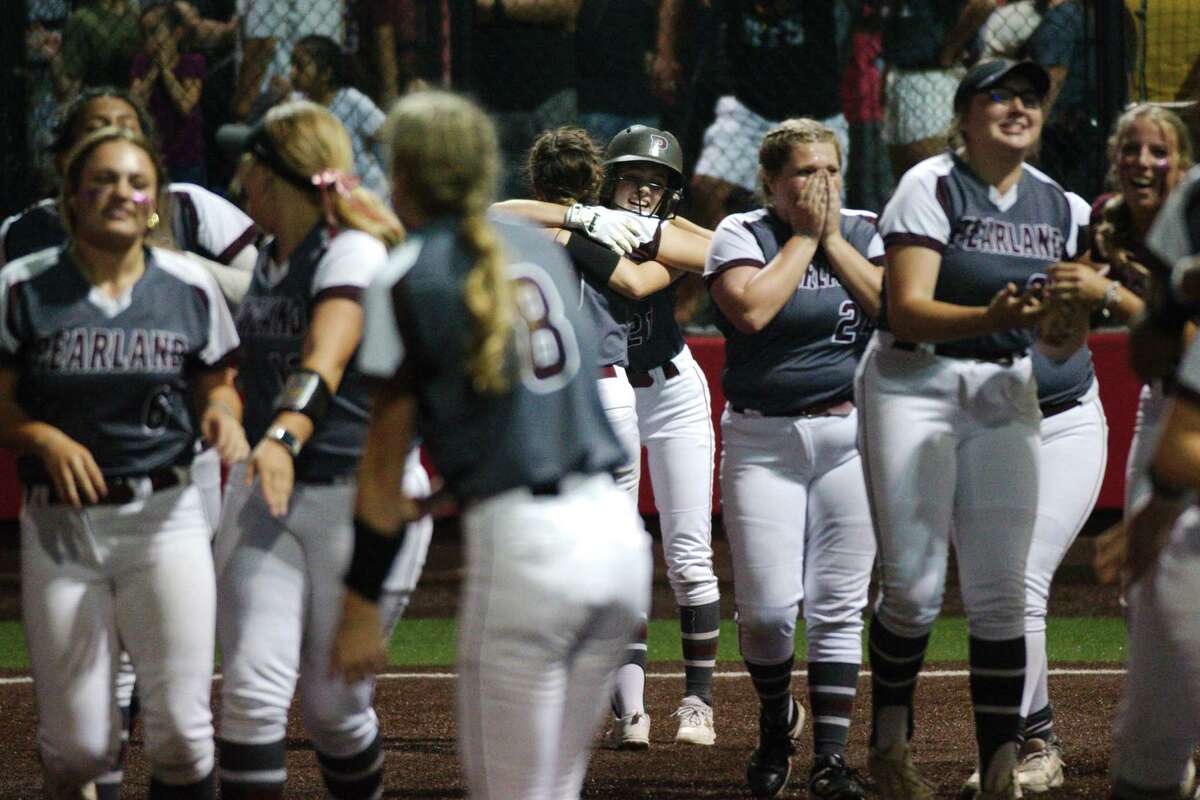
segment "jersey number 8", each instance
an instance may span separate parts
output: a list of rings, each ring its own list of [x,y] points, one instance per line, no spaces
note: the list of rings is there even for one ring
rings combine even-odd
[[[516,337],[522,383],[531,393],[544,394],[556,391],[568,383],[578,371],[580,356],[573,328],[563,312],[564,306],[562,299],[552,279],[542,268],[530,263],[522,263],[512,266],[516,310],[520,319],[517,326]]]

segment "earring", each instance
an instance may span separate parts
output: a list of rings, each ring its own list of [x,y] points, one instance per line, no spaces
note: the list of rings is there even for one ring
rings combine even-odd
[[[160,222],[159,214],[155,211],[151,211],[147,218],[146,223],[147,230],[154,230]]]

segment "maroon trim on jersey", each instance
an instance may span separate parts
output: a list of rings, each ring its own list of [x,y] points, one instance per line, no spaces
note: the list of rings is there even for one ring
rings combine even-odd
[[[882,267],[886,265],[886,260],[885,256],[882,255],[871,257],[867,259],[873,265]]]
[[[251,225],[218,255],[213,259],[221,263],[227,265],[248,246],[252,244],[258,239],[259,235],[258,229],[255,226]]]
[[[889,234],[884,237],[885,248],[889,250],[894,247],[909,246],[917,246],[930,249],[940,254],[945,250],[947,244],[934,238],[912,233],[901,232]]]
[[[628,257],[636,263],[652,260],[656,259],[660,248],[662,231],[663,225],[671,223],[665,222],[656,226],[654,235],[650,241],[640,245],[631,252]]]
[[[315,304],[327,299],[336,298],[342,298],[351,300],[358,303],[361,303],[363,292],[363,287],[350,285],[341,285],[326,288],[317,293],[313,299],[313,303]]]
[[[949,177],[949,173],[938,176],[935,186],[935,196],[948,220],[952,217],[950,198],[948,189]]]

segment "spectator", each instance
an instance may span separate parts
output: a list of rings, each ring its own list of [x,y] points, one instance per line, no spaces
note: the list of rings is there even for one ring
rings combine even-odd
[[[61,103],[72,99],[82,87],[102,85],[128,86],[132,60],[141,45],[139,6],[136,0],[83,0],[68,19],[61,41],[61,48],[50,56],[50,64],[55,93]]]
[[[709,126],[691,185],[694,217],[699,224],[712,227],[728,213],[726,203],[737,190],[748,201],[756,187],[758,148],[768,130],[784,119],[796,116],[811,117],[833,130],[838,140],[843,166],[849,155],[848,128],[835,87],[841,79],[834,2],[768,3],[734,0],[725,5],[725,36],[731,92],[717,99],[714,122]]]
[[[500,198],[524,197],[530,194],[523,175],[524,158],[537,135],[544,130],[574,123],[577,109],[577,96],[574,84],[575,57],[573,32],[582,0],[476,0],[473,55],[473,87],[478,96],[486,99],[488,110],[497,128],[503,163]]]
[[[842,75],[841,92],[843,111],[848,123],[850,146],[856,157],[847,166],[845,192],[848,207],[880,211],[893,183],[886,152],[883,147],[882,130],[883,110],[881,57],[882,53],[882,40],[879,0],[868,0],[861,4],[858,15],[852,23],[849,58]]]
[[[996,0],[890,0],[886,5],[883,35],[883,55],[890,68],[885,90],[886,102],[885,135],[888,142],[893,175],[900,176],[919,161],[946,150],[951,125],[953,96],[960,79],[965,73],[963,65],[978,56],[977,33],[997,5]]]
[[[1047,4],[1047,0],[1010,0],[998,7],[989,15],[980,32],[983,59],[1003,58],[1018,59],[1023,55],[1026,43],[1037,27]]]
[[[1066,188],[1093,200],[1102,190],[1103,174],[1104,134],[1096,117],[1089,86],[1094,85],[1094,62],[1089,52],[1084,9],[1081,0],[1049,0],[1040,23],[1027,43],[1027,56],[1047,69],[1051,78],[1051,87],[1047,99],[1048,117],[1042,136],[1038,166]]]
[[[367,95],[352,86],[351,60],[333,40],[326,36],[311,35],[301,38],[292,51],[291,84],[298,94],[326,107],[340,120],[350,135],[352,142],[355,171],[366,187],[381,197],[387,197],[389,192],[379,153],[379,133],[386,116]]]
[[[200,102],[206,67],[204,55],[187,51],[188,22],[175,3],[168,2],[148,6],[142,12],[141,23],[144,45],[133,61],[131,94],[152,114],[163,145],[163,156],[172,180],[200,184],[206,184],[204,125]]]
[[[48,192],[54,180],[54,167],[47,155],[51,140],[55,116],[58,108],[51,69],[51,62],[61,47],[62,33],[69,11],[67,0],[29,0],[27,7],[27,24],[25,38],[25,62],[27,71],[28,111],[26,118],[26,143],[28,163],[33,164],[34,190]]]
[[[359,0],[354,5],[354,18],[359,40],[357,59],[363,89],[383,109],[387,109],[402,95],[422,85],[423,78],[435,73],[441,68],[435,65],[441,58],[437,45],[428,34],[439,21],[433,3],[420,3],[415,0]]]
[[[649,69],[651,63],[657,4],[655,0],[632,0],[618,4],[602,0],[583,0],[575,40],[577,63],[577,88],[580,125],[602,146],[623,129],[635,124],[657,127],[660,123],[657,102],[651,89]]]
[[[244,39],[241,65],[232,107],[234,118],[243,119],[259,116],[266,108],[283,99],[289,89],[286,77],[290,70],[290,56],[293,44],[307,34],[323,34],[340,43],[344,40],[345,0],[238,0],[243,13]]]

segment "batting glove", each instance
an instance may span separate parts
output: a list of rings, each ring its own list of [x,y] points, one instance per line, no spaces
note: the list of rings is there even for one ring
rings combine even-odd
[[[600,242],[621,255],[626,255],[638,246],[641,231],[636,223],[624,212],[596,206],[586,206],[577,203],[568,208],[564,216],[564,227],[583,233]]]

